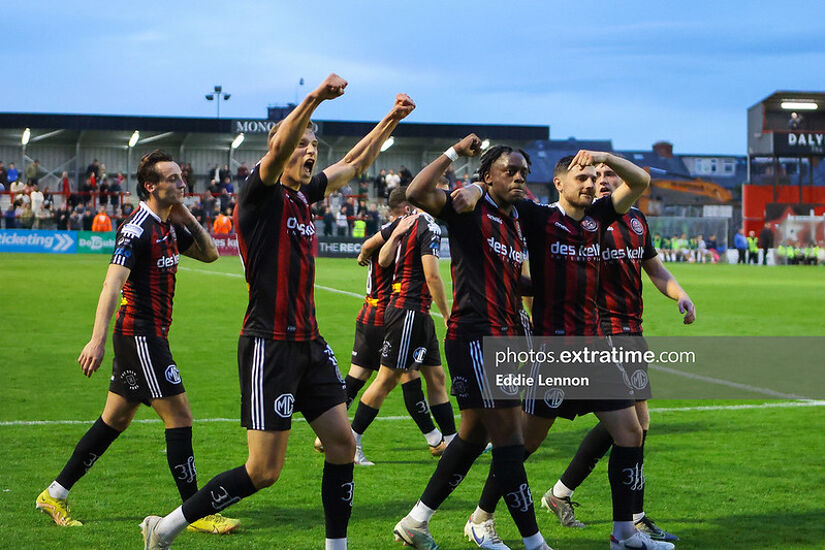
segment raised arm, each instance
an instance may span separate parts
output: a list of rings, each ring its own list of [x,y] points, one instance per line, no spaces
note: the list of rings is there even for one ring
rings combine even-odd
[[[421,260],[426,282],[433,299],[446,322],[450,314],[447,305],[446,293],[444,284],[439,269],[439,260],[437,256],[433,255],[422,255]]]
[[[428,165],[418,173],[409,185],[406,192],[407,198],[411,203],[425,211],[431,215],[436,216],[440,213],[446,202],[446,194],[437,188],[437,183],[451,163],[460,156],[473,157],[480,153],[481,147],[481,140],[474,134],[469,134]]]
[[[323,170],[327,178],[327,184],[325,195],[333,193],[345,185],[352,179],[361,175],[375,160],[380,152],[381,147],[395,129],[400,121],[410,114],[415,108],[415,103],[405,94],[397,94],[392,110],[339,161]]]
[[[266,185],[274,185],[278,181],[289,158],[301,139],[309,123],[314,110],[325,100],[337,98],[342,95],[347,84],[345,80],[334,74],[330,74],[321,84],[318,88],[306,96],[302,102],[292,110],[288,116],[281,122],[277,132],[269,142],[268,151],[261,160],[260,167],[260,179]]]
[[[418,216],[416,215],[410,215],[405,217],[401,220],[393,231],[389,238],[383,245],[379,253],[378,263],[382,267],[386,268],[394,262],[397,249],[401,239],[409,230],[415,222]]]
[[[625,182],[612,192],[611,199],[617,214],[625,214],[632,206],[650,184],[650,177],[648,173],[628,160],[609,153],[580,150],[571,162],[570,166],[578,165],[582,166],[604,164],[611,168]]]
[[[91,377],[101,364],[105,351],[105,346],[110,320],[120,300],[120,292],[128,277],[131,269],[120,265],[110,264],[101,291],[96,311],[92,336],[90,340],[84,347],[77,360],[81,367],[84,375]]]
[[[694,322],[696,318],[696,314],[695,307],[687,293],[681,287],[678,282],[672,274],[663,264],[660,257],[656,256],[642,262],[642,266],[650,279],[660,292],[673,300],[677,301],[680,313],[684,314],[684,324],[690,324]]]
[[[174,223],[184,226],[192,236],[194,242],[186,249],[180,251],[183,255],[208,263],[216,261],[219,257],[217,247],[210,235],[204,229],[188,209],[183,204],[176,204],[172,209],[169,215],[169,220]]]

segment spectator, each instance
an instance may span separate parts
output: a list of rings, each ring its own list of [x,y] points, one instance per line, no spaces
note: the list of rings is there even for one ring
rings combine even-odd
[[[734,248],[737,250],[738,254],[737,264],[746,264],[746,253],[748,249],[748,242],[744,234],[742,229],[739,229],[736,234],[734,238]]]
[[[369,181],[366,174],[362,174],[359,178],[358,183],[358,192],[360,196],[364,197],[368,196],[369,190]]]
[[[245,181],[249,174],[249,170],[246,163],[242,162],[238,168],[236,174],[236,180],[239,184]]]
[[[26,177],[27,183],[32,184],[36,184],[38,181],[40,170],[39,160],[35,159],[33,163],[28,165],[26,169]]]
[[[378,230],[379,214],[377,209],[377,205],[372,201],[368,206],[365,218],[366,224],[366,232],[369,236],[375,234]]]
[[[217,216],[212,226],[212,233],[219,235],[226,235],[232,233],[232,227],[231,210],[227,209],[225,211]]]
[[[718,263],[720,260],[720,254],[719,246],[717,242],[716,235],[712,234],[706,242],[706,246],[709,253],[712,259],[713,263]]]
[[[38,217],[39,216],[45,199],[43,193],[39,191],[39,186],[36,182],[31,186],[31,190],[29,195],[33,216]]]
[[[50,229],[53,227],[54,219],[54,214],[52,209],[53,203],[49,202],[45,202],[40,209],[35,215],[34,225],[35,229]]]
[[[210,227],[215,216],[214,217],[213,213],[215,209],[216,200],[212,193],[208,191],[202,194],[201,203],[204,214],[204,223],[205,227],[209,228]]]
[[[392,190],[399,186],[401,182],[400,176],[394,172],[391,168],[388,173],[385,177],[385,193],[388,197]]]
[[[208,188],[208,192],[214,197],[218,197],[221,192],[221,188],[218,184],[216,179],[211,179]]]
[[[221,192],[218,198],[219,198],[220,207],[219,209],[221,212],[225,210],[230,207],[230,204],[232,197],[228,192],[226,188],[222,188]]]
[[[110,218],[106,213],[106,206],[99,206],[97,215],[93,218],[92,227],[92,231],[97,232],[108,232],[112,231],[112,223]]]
[[[83,206],[77,206],[70,216],[69,221],[69,225],[68,229],[73,230],[83,230]]]
[[[105,165],[106,164],[100,163],[99,166],[98,172],[95,177],[95,181],[99,183],[100,182],[108,177],[107,171]]]
[[[413,177],[410,171],[402,164],[399,171],[400,183],[402,185],[408,185],[412,181]]]
[[[86,207],[83,214],[82,220],[83,230],[87,231],[91,231],[95,216],[91,208]]]
[[[94,175],[91,175],[86,179],[84,184],[81,189],[81,198],[80,202],[84,205],[87,205],[91,199],[91,195],[95,188],[95,184]]]
[[[349,228],[346,211],[346,205],[343,205],[338,211],[336,216],[337,234],[339,236],[347,236]]]
[[[758,264],[758,252],[759,248],[758,244],[758,240],[756,236],[755,231],[751,230],[747,238],[748,254],[748,263]]]
[[[100,184],[98,188],[98,201],[99,205],[104,206],[104,211],[109,202],[109,198],[110,188],[109,181],[107,177],[103,177]]]
[[[109,186],[110,200],[110,205],[111,203],[113,213],[116,213],[116,208],[119,203],[120,199],[120,194],[122,191],[121,184],[117,175],[111,182]]]
[[[61,175],[60,182],[60,193],[64,195],[64,200],[68,200],[71,193],[71,186],[67,171],[63,171]]]
[[[347,220],[348,230],[348,234],[352,234],[351,233],[356,211],[355,208],[355,202],[353,198],[349,197],[346,201],[344,205]]]
[[[385,180],[386,174],[386,170],[382,169],[376,177],[374,178],[373,183],[375,196],[380,197],[386,195],[386,184]]]
[[[766,223],[760,232],[758,239],[758,246],[763,250],[762,265],[767,265],[768,250],[773,248],[773,241],[774,237],[773,232],[769,223]]]
[[[9,191],[12,193],[12,201],[21,200],[26,191],[26,186],[23,182],[18,179],[16,179],[10,183]]]
[[[99,179],[100,173],[100,165],[98,159],[94,159],[92,163],[88,166],[85,175],[86,179],[87,179],[93,176],[95,180]]]
[[[181,166],[181,177],[186,185],[188,192],[193,192],[194,188],[194,181],[192,181],[192,170],[191,163],[186,163]]]
[[[69,227],[69,220],[72,214],[68,202],[64,202],[61,208],[59,208],[55,214],[55,218],[56,226],[57,230],[67,230]]]
[[[217,180],[221,182],[225,182],[228,179],[232,180],[231,179],[231,172],[228,165],[225,164],[219,171]]]
[[[134,210],[134,206],[131,202],[127,201],[125,201],[121,206],[121,217],[124,218],[128,217],[133,211]]]
[[[362,199],[358,201],[358,206],[356,214],[357,217],[362,217],[366,216],[367,212],[367,206],[366,201]]]
[[[788,122],[788,129],[793,131],[801,129],[803,124],[803,117],[795,112],[791,112]]]
[[[330,207],[324,207],[324,213],[322,218],[323,228],[323,236],[333,236],[333,227],[336,221],[335,217],[332,213]]]
[[[230,194],[234,194],[234,187],[231,181],[231,177],[227,176],[223,181],[222,186],[223,190]]]
[[[202,203],[199,199],[198,201],[194,203],[190,209],[190,211],[200,225],[208,230],[208,226],[205,224],[205,212],[204,212]]]
[[[4,192],[8,185],[8,176],[7,171],[4,165],[3,161],[0,161],[0,187],[2,185]]]
[[[13,201],[7,209],[4,214],[5,222],[5,229],[13,229],[17,228],[16,217],[16,210],[17,206]]]
[[[6,177],[8,182],[10,185],[18,180],[19,176],[19,173],[15,166],[14,162],[10,162]]]
[[[23,203],[22,208],[19,214],[16,211],[15,214],[19,217],[20,227],[24,229],[32,229],[34,221],[34,215],[32,209],[30,201],[29,203]]]

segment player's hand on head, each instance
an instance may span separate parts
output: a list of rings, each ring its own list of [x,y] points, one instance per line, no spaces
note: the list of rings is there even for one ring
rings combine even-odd
[[[577,165],[582,167],[600,164],[604,163],[607,159],[609,153],[584,150],[579,150],[567,168],[571,168]]]
[[[459,155],[467,157],[476,157],[481,151],[481,140],[474,134],[469,134],[460,141],[453,147]]]
[[[478,187],[470,185],[459,189],[455,189],[451,194],[454,210],[459,214],[473,211],[478,201],[482,195]]]
[[[690,298],[686,295],[678,299],[678,305],[680,313],[684,314],[684,318],[683,323],[687,325],[688,324],[692,324],[696,318],[696,314],[695,307]]]
[[[83,374],[88,377],[91,377],[94,372],[100,367],[105,351],[105,344],[92,340],[84,347],[78,359],[78,363],[80,364]]]
[[[397,120],[401,120],[408,116],[416,107],[415,102],[406,94],[401,93],[397,94],[393,108],[390,115]]]
[[[395,235],[401,235],[407,232],[412,226],[415,222],[417,218],[417,214],[409,214],[401,219],[401,220],[394,231]]]
[[[332,72],[320,85],[316,91],[316,92],[321,100],[325,100],[334,99],[344,94],[344,91],[347,85],[347,81]]]

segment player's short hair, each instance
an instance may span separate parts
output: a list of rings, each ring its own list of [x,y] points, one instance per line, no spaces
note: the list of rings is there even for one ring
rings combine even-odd
[[[156,169],[156,164],[160,162],[174,162],[173,157],[167,153],[157,149],[141,157],[137,171],[138,184],[137,189],[137,193],[140,199],[144,200],[148,198],[149,194],[145,187],[145,183],[158,183],[160,180],[160,175]]]
[[[568,174],[569,170],[570,163],[574,160],[575,156],[573,155],[569,155],[560,159],[556,164],[554,168],[554,177],[558,177]]]
[[[488,174],[494,162],[504,154],[508,155],[513,152],[517,152],[523,156],[527,162],[528,166],[528,172],[531,165],[531,160],[529,155],[522,149],[515,149],[507,145],[496,145],[486,150],[482,156],[480,165],[477,171],[474,175],[477,175],[477,181],[483,181],[484,177]]]
[[[273,137],[277,132],[282,125],[284,121],[283,119],[275,124],[271,127],[268,133],[267,140],[267,144]],[[318,130],[317,124],[310,120],[307,125],[307,129],[312,129],[316,134]]]
[[[394,211],[398,209],[404,205],[407,201],[406,192],[407,186],[399,186],[391,191],[388,200],[388,206],[390,210]]]

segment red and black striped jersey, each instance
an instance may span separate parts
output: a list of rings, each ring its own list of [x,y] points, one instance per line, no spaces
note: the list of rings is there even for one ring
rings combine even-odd
[[[441,231],[440,227],[431,216],[422,212],[414,214],[418,218],[402,237],[396,251],[395,266],[392,285],[392,291],[387,307],[419,311],[425,313],[429,312],[432,299],[426,280],[422,262],[422,256],[432,255],[438,258],[440,247]]]
[[[605,334],[641,333],[643,308],[641,271],[643,262],[656,256],[656,251],[652,244],[646,219],[639,209],[632,209],[608,227],[603,240],[598,301],[601,331]]]
[[[383,326],[384,313],[390,297],[394,270],[394,263],[385,268],[380,266],[378,258],[381,249],[377,249],[369,259],[365,301],[357,317],[356,321],[365,325],[376,326]],[[380,232],[384,241],[388,240],[401,219],[396,217],[395,221],[383,225]]]
[[[524,333],[520,317],[521,301],[519,281],[526,256],[526,246],[519,219],[519,212],[515,207],[509,216],[501,211],[488,193],[478,202],[472,212],[458,214],[454,209],[451,196],[447,193],[447,202],[437,217],[446,221],[450,245],[451,269],[453,284],[453,303],[448,325],[447,338],[453,340],[459,338],[473,338],[490,335],[495,336],[518,335]]]
[[[598,309],[596,301],[599,288],[599,268],[603,236],[608,226],[618,218],[610,198],[594,200],[580,222],[568,216],[558,203],[544,205],[525,200],[517,203],[528,246],[530,271],[534,289],[533,316],[534,330],[537,335],[565,335],[588,336],[598,334]]]
[[[322,199],[328,182],[323,172],[313,176],[310,182],[296,191],[281,184],[266,185],[260,180],[259,163],[249,176],[239,192],[237,204],[233,213],[233,222],[237,232],[240,254],[248,286],[249,300],[241,335],[291,341],[307,341],[319,338],[315,312],[314,293],[315,265],[313,252],[317,237],[309,205]]]
[[[115,248],[110,263],[130,268],[130,272],[122,290],[121,306],[117,313],[114,332],[127,336],[154,336],[166,338],[172,321],[173,302],[180,251],[185,251],[195,242],[190,233],[182,226],[164,222],[142,201],[139,207],[117,228]]]

